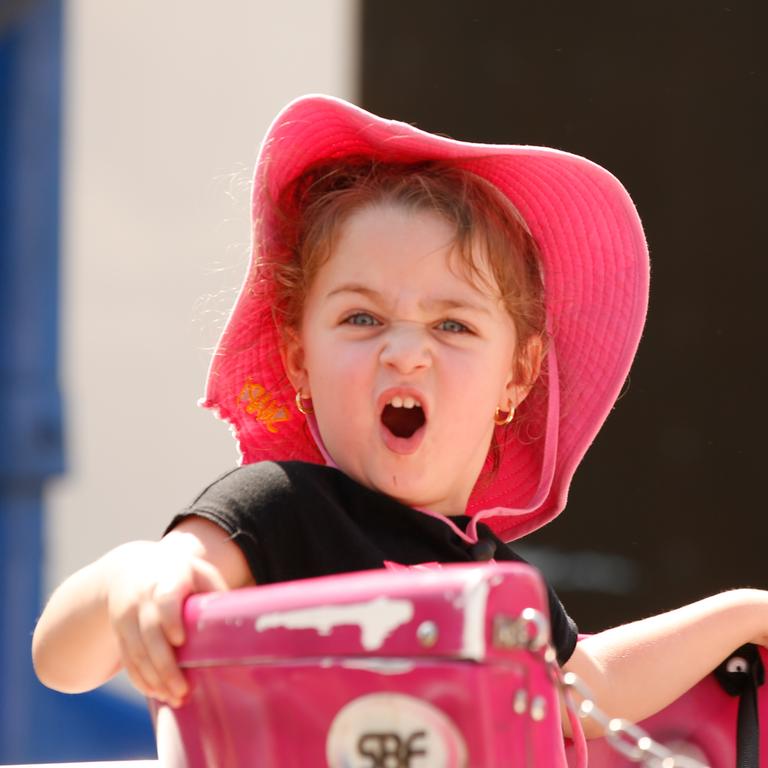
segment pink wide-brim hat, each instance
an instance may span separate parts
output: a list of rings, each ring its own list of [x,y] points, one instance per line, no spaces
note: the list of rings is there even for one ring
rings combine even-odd
[[[518,208],[539,246],[545,287],[549,346],[544,373],[519,411],[525,425],[525,438],[498,426],[501,455],[497,470],[492,472],[490,457],[471,495],[467,513],[486,523],[505,541],[516,539],[546,524],[564,508],[572,475],[618,397],[638,345],[647,309],[649,274],[648,252],[641,223],[628,193],[611,173],[583,157],[544,147],[468,143],[433,135],[401,122],[383,119],[335,97],[314,95],[298,98],[281,111],[270,127],[260,149],[254,176],[252,207],[254,235],[250,269],[211,362],[204,404],[233,426],[244,464],[269,459],[330,463],[313,420],[299,413],[294,402],[295,393],[282,367],[272,310],[274,290],[267,280],[258,280],[259,244],[269,240],[269,219],[262,220],[266,195],[276,200],[282,188],[319,160],[364,155],[385,162],[449,161],[493,183]]]

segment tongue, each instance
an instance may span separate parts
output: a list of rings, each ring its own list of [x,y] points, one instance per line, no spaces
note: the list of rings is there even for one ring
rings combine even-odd
[[[388,404],[383,410],[381,419],[384,426],[392,432],[396,437],[407,438],[411,437],[425,422],[423,409],[415,405],[413,408],[396,408]]]

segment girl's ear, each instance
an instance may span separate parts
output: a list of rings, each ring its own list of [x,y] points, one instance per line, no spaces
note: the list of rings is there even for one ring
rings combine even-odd
[[[506,393],[512,407],[516,408],[523,402],[530,392],[538,377],[542,366],[544,350],[542,338],[538,335],[534,335],[528,338],[522,348],[517,351]]]
[[[311,398],[308,375],[305,366],[305,358],[303,346],[299,333],[294,330],[283,331],[280,346],[280,354],[287,377],[295,389],[301,391],[303,398]]]

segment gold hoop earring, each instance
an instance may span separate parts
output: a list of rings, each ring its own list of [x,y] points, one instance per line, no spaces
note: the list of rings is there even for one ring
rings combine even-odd
[[[313,413],[313,409],[311,408],[308,409],[304,406],[302,401],[304,398],[302,397],[301,390],[298,390],[296,393],[295,400],[296,406],[300,413],[304,415],[309,415]]]
[[[513,419],[515,412],[515,408],[510,405],[510,409],[503,418],[501,415],[503,412],[497,407],[493,419],[495,424],[499,426],[504,426],[509,424]]]

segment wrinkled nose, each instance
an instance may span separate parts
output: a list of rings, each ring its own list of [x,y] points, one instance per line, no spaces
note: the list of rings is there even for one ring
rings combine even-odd
[[[401,323],[391,327],[384,340],[380,355],[380,360],[382,364],[393,368],[403,374],[414,372],[427,367],[431,364],[431,350],[429,337],[427,332],[416,323]]]

